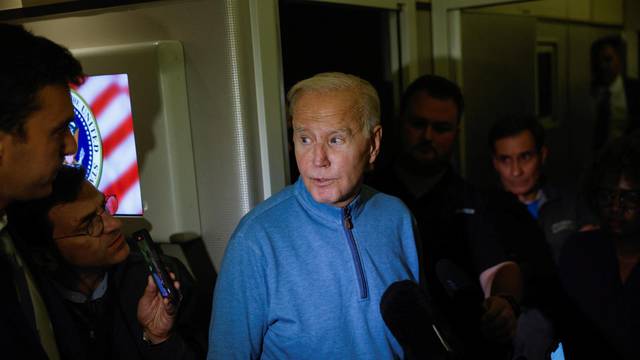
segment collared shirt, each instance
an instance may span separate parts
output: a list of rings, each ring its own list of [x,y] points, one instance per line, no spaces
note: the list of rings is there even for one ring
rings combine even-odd
[[[526,205],[527,209],[529,212],[533,217],[536,221],[539,217],[539,212],[542,206],[547,202],[547,198],[543,190],[539,189],[534,200],[527,202],[523,203]]]
[[[27,265],[16,248],[10,235],[6,228],[7,219],[5,214],[0,219],[0,249],[5,255],[14,259],[18,267],[23,271],[27,281],[28,290],[31,298],[35,319],[36,330],[40,338],[41,344],[50,359],[55,360],[60,359],[60,357],[55,338],[54,332],[46,306],[40,292],[35,284],[34,278]],[[19,295],[20,291],[16,288]],[[24,302],[24,299],[19,300]]]
[[[105,273],[104,277],[93,292],[89,296],[77,291],[70,290],[57,282],[54,282],[54,285],[58,290],[64,299],[74,303],[84,303],[102,298],[105,294],[107,290],[108,284],[108,273]]]

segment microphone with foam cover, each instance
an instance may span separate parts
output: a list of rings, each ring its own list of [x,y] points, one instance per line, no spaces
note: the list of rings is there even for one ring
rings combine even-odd
[[[439,280],[453,304],[461,311],[472,318],[481,318],[484,311],[483,304],[484,298],[477,290],[476,284],[472,281],[464,270],[448,259],[440,259],[436,265],[436,273]]]
[[[472,280],[463,269],[448,259],[441,259],[436,264],[436,273],[439,280],[448,295],[451,307],[456,310],[454,318],[450,319],[456,334],[462,342],[467,353],[474,358],[480,358],[503,359],[508,357],[511,349],[509,344],[499,344],[487,339],[481,330],[482,322],[482,317],[486,311],[484,307],[484,297],[477,282]]]
[[[440,326],[436,326],[434,319],[434,312],[424,291],[415,282],[408,280],[392,283],[384,293],[381,299],[380,306],[381,315],[385,323],[402,347],[405,353],[405,359],[452,359],[456,358],[454,350],[450,344],[451,340]]]

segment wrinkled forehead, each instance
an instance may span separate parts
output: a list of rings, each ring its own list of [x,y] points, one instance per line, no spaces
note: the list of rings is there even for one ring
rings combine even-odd
[[[292,112],[292,119],[294,130],[314,124],[318,126],[339,129],[345,129],[358,130],[362,128],[362,121],[363,113],[362,102],[351,92],[340,90],[335,91],[308,91],[298,96],[297,100]]]

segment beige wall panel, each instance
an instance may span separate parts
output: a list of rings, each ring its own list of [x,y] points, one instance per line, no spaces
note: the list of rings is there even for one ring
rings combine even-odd
[[[228,238],[244,212],[240,205],[246,200],[247,194],[243,194],[239,185],[242,171],[251,173],[251,163],[244,167],[239,162],[237,143],[238,132],[234,123],[232,80],[228,49],[230,42],[227,31],[225,1],[215,0],[190,0],[151,3],[107,12],[30,22],[25,25],[36,33],[46,36],[70,48],[79,48],[123,44],[159,40],[178,40],[182,42],[184,50],[189,109],[191,122],[202,231],[202,235],[215,266],[219,267]],[[252,53],[241,46],[236,65],[241,70],[252,66]],[[238,26],[247,34],[248,15]],[[248,110],[245,121],[250,122],[253,116]],[[251,99],[252,95],[249,90],[243,99]],[[255,150],[249,147],[246,152],[253,155]],[[257,145],[257,140],[249,142]]]

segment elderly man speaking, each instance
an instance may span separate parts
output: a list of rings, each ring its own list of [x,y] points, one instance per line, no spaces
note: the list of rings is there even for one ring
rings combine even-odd
[[[418,280],[418,259],[415,247],[413,219],[400,200],[362,185],[363,175],[379,154],[381,135],[379,99],[375,90],[368,82],[354,76],[340,73],[323,73],[297,83],[288,93],[289,111],[294,129],[295,156],[301,175],[297,182],[260,204],[243,218],[229,241],[216,287],[210,331],[209,359],[247,358],[276,359],[386,359],[402,356],[402,349],[384,323],[379,311],[380,297],[390,284],[403,279]]]

